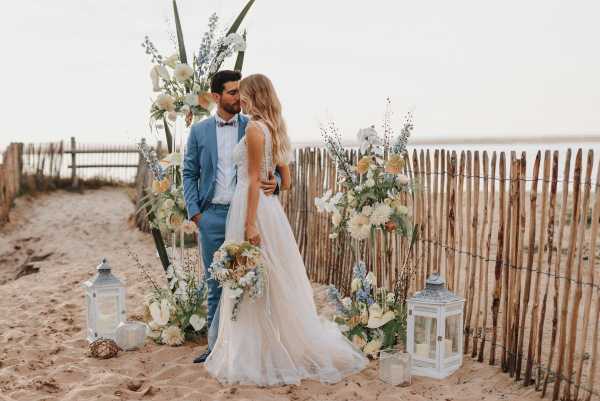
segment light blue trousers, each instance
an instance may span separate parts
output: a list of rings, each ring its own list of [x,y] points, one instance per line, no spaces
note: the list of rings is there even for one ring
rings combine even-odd
[[[211,204],[202,215],[199,225],[200,241],[205,272],[204,278],[206,282],[208,291],[207,303],[208,303],[207,321],[208,331],[208,350],[211,351],[216,341],[219,327],[219,304],[222,290],[217,281],[211,278],[208,270],[212,262],[214,254],[223,243],[225,239],[225,233],[226,223],[229,206]]]

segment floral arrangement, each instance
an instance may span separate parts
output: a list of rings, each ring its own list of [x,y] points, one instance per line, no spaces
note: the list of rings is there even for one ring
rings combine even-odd
[[[395,292],[389,292],[385,289],[376,287],[376,276],[371,272],[367,273],[365,263],[361,261],[353,267],[353,279],[351,285],[351,293],[349,297],[343,297],[337,288],[331,284],[328,288],[328,298],[336,307],[336,313],[333,319],[340,327],[345,336],[367,356],[376,357],[379,350],[391,348],[399,342],[405,343],[406,337],[406,314],[405,303],[401,296]]]
[[[185,258],[182,266],[170,265],[167,271],[168,288],[164,288],[158,285],[140,262],[136,255],[130,253],[144,277],[153,286],[152,290],[144,302],[144,314],[143,319],[147,326],[147,335],[158,343],[173,346],[181,345],[187,340],[206,333],[207,295],[207,289],[204,283],[199,281],[195,266],[199,265],[194,258]]]
[[[315,198],[315,204],[320,212],[330,213],[334,230],[330,237],[335,238],[343,230],[347,231],[354,240],[362,241],[374,235],[375,230],[380,229],[390,232],[397,232],[405,236],[411,236],[410,210],[404,205],[401,197],[401,193],[411,191],[411,183],[409,177],[403,174],[407,141],[413,128],[412,115],[408,113],[400,133],[392,144],[394,134],[390,121],[390,113],[388,108],[384,124],[384,136],[380,136],[373,126],[359,130],[357,137],[360,144],[361,156],[355,166],[351,161],[346,150],[342,144],[340,132],[333,123],[321,130],[327,150],[336,163],[338,171],[338,182],[341,186],[341,191],[336,193],[328,191],[320,198]]]
[[[209,19],[208,28],[203,37],[199,50],[194,54],[190,63],[187,58],[176,1],[173,2],[177,39],[177,52],[167,57],[163,56],[147,35],[144,40],[142,46],[150,57],[153,64],[150,75],[154,92],[158,93],[151,106],[150,115],[153,120],[163,122],[165,129],[168,129],[167,119],[174,122],[178,115],[184,116],[188,127],[194,120],[198,120],[210,114],[212,100],[209,94],[209,83],[212,76],[219,70],[225,60],[237,52],[237,58],[235,68],[241,70],[246,45],[245,34],[241,35],[236,32],[245,16],[255,0],[250,0],[227,32],[223,34],[217,34],[218,16],[214,13]]]
[[[246,241],[239,243],[226,242],[215,252],[213,260],[209,270],[212,278],[218,281],[221,286],[225,286],[231,290],[230,296],[234,299],[234,303],[231,316],[231,320],[236,321],[239,310],[240,304],[245,293],[252,299],[256,299],[264,295],[266,284],[266,273],[263,264],[260,248],[253,245]]]
[[[163,159],[159,161],[155,151],[148,147],[145,142],[140,142],[138,147],[148,166],[153,175],[153,180],[148,194],[142,199],[142,203],[137,212],[145,211],[148,215],[152,215],[154,219],[149,219],[151,227],[159,229],[163,233],[176,233],[193,234],[196,230],[196,225],[187,219],[186,208],[183,192],[183,188],[180,181],[172,185],[171,177],[179,178],[179,174],[175,171],[182,161],[181,153],[176,152],[172,153]]]

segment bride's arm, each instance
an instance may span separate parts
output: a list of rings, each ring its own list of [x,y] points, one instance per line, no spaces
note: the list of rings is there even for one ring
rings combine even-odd
[[[256,224],[256,215],[261,187],[261,180],[260,175],[264,152],[264,135],[260,128],[254,124],[249,124],[246,130],[245,136],[246,140],[248,156],[248,174],[249,180],[248,199],[247,212],[245,226],[245,233],[246,239],[255,245],[260,244],[260,238]]]

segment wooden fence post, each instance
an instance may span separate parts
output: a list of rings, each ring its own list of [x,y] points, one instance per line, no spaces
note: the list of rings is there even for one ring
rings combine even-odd
[[[71,174],[72,188],[77,188],[78,186],[78,181],[76,169],[76,142],[75,137],[71,137]]]

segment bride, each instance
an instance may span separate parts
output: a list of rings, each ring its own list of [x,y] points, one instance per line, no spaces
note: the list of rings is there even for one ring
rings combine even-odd
[[[227,288],[223,288],[219,316],[219,329],[216,343],[205,363],[206,370],[222,383],[253,384],[263,386],[297,384],[303,379],[314,379],[326,383],[336,383],[345,376],[362,370],[369,361],[341,333],[336,324],[318,316],[313,298],[313,292],[296,242],[284,211],[277,197],[265,195],[260,188],[261,180],[266,179],[277,168],[281,176],[281,191],[291,188],[291,177],[287,163],[291,154],[291,147],[284,121],[281,115],[281,106],[271,81],[264,75],[256,74],[247,77],[240,82],[241,107],[250,118],[245,135],[234,149],[234,158],[237,168],[237,185],[228,214],[225,241],[239,242],[246,240],[261,247],[268,283],[264,297],[254,301],[244,298],[236,321],[231,321],[232,299]]]

